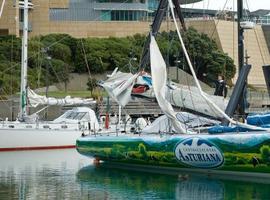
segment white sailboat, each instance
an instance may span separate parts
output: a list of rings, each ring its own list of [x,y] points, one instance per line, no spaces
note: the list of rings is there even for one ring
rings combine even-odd
[[[37,113],[30,115],[27,114],[27,107],[30,106],[35,107],[38,105],[43,105],[47,107],[51,105],[84,105],[84,106],[95,103],[92,99],[84,99],[67,97],[63,99],[49,98],[35,94],[34,92],[27,87],[27,69],[28,59],[27,55],[28,39],[28,14],[29,4],[28,0],[24,0],[24,4],[20,5],[24,11],[23,33],[22,46],[22,55],[21,78],[20,105],[20,110],[18,118],[16,121],[11,121],[5,120],[0,123],[0,151],[20,150],[41,149],[68,148],[74,148],[76,140],[82,133],[86,133],[86,131],[93,132],[99,129],[99,123],[94,111],[87,107],[79,107],[68,111],[53,121],[39,121]]]

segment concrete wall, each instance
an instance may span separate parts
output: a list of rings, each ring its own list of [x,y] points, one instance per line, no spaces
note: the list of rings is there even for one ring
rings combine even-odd
[[[67,85],[67,90],[70,91],[74,91],[78,90],[82,91],[83,90],[87,90],[87,84],[89,76],[88,74],[81,74],[73,73],[71,74],[70,75],[70,80]],[[105,80],[106,78],[106,74],[95,74],[90,76],[94,78],[97,80]],[[59,83],[61,84],[56,84],[56,87],[60,89],[60,90],[64,90],[64,84],[63,84]],[[110,72],[107,73],[110,74]]]

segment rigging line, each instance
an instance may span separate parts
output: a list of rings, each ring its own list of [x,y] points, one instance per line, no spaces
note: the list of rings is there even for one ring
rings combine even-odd
[[[259,39],[256,29],[256,24],[253,30],[255,34],[256,39],[259,49],[261,57],[263,61],[264,65],[266,64],[263,54],[260,43],[259,44]],[[246,5],[248,10],[250,10],[248,0],[246,0]],[[247,10],[246,13],[247,15]]]
[[[9,96],[9,95],[8,91],[4,91],[9,89],[7,87],[5,90],[5,87],[1,88],[0,91],[1,93],[2,91],[3,95]],[[8,103],[5,103],[6,101],[4,100],[7,100],[3,98],[1,94],[0,96],[0,99],[3,103],[4,101],[5,106],[5,107],[10,108],[10,104],[9,106]]]
[[[86,53],[84,46],[83,40],[81,38],[80,42],[81,40],[82,49],[84,57],[84,58],[88,72],[88,75],[90,79],[91,85],[93,85],[93,80],[91,74],[89,63],[87,58]]]
[[[2,71],[0,71],[0,74],[3,74],[8,71],[12,69],[18,65],[19,65],[19,63],[15,63],[17,64],[11,65],[12,66]]]
[[[250,16],[248,12],[249,11],[250,11],[249,5],[247,0],[245,0],[246,5],[247,9],[244,9],[244,11],[248,20],[251,20]]]
[[[186,59],[188,63],[188,65],[191,71],[195,81],[196,85],[199,90],[199,92],[204,99],[209,102],[212,107],[218,112],[227,120],[231,123],[234,124],[238,124],[244,127],[257,130],[267,130],[263,128],[258,128],[258,127],[235,121],[231,118],[207,97],[204,92],[203,92],[198,80],[196,74],[194,70],[190,59],[184,43],[178,26],[175,16],[173,8],[173,4],[171,0],[168,0],[170,6],[173,19],[178,35],[178,36],[184,52],[185,54]]]
[[[40,87],[40,80],[41,76],[42,64],[43,59],[40,58],[41,53],[40,55],[41,47],[41,45],[39,49],[38,60],[38,75],[37,86]],[[39,37],[39,43],[41,43],[41,37]]]
[[[167,34],[168,44],[166,59],[166,66],[168,70],[168,74],[170,73],[169,66],[170,68],[169,64],[169,60],[170,46],[170,38],[169,29],[170,31],[169,22],[169,14],[170,16],[169,9],[169,5],[167,5],[166,17],[167,31],[168,36]],[[169,80],[170,79],[169,75],[167,79]]]
[[[4,105],[6,108],[10,108],[10,104],[9,106],[8,101],[7,102],[5,98],[4,100],[4,96],[3,98],[1,94],[0,96],[0,100]],[[3,89],[5,88],[1,88],[0,91],[1,93],[1,91],[5,94],[7,95],[7,92]],[[12,100],[11,99],[11,101],[12,101]]]
[[[209,9],[209,0],[207,0],[206,8],[205,5],[205,1],[203,4],[203,19],[202,19],[204,24],[206,25],[203,27],[203,31],[204,33],[207,31],[205,31],[207,27],[208,18],[208,14],[206,18],[206,12],[205,11]]]
[[[189,80],[188,76],[185,76],[188,88],[189,94],[190,96],[193,109],[196,110],[195,104],[194,101],[191,90],[191,84]],[[183,60],[185,60],[184,49],[183,51]]]
[[[91,75],[89,63],[87,59],[86,52],[84,46],[83,40],[81,39],[80,39],[82,47],[83,55],[84,53],[84,58],[88,72],[89,78],[91,78]]]
[[[263,54],[259,40],[256,29],[256,25],[254,28],[254,31],[256,39],[259,49],[261,57],[263,61],[264,66],[266,64]]]
[[[10,60],[10,65],[13,61],[13,56],[14,50],[13,52],[14,48],[14,44],[13,46],[14,41],[14,37],[13,34],[11,38],[12,38],[11,47],[11,53],[10,51],[11,55]],[[11,79],[10,86],[11,84],[10,90],[10,94],[14,93],[13,92],[13,74],[11,71]]]
[[[233,60],[237,60],[235,58],[235,38],[236,40],[235,35],[235,26],[234,15],[233,17],[233,21],[232,26],[233,32],[232,30],[233,36],[233,41],[232,39],[233,45],[232,44],[233,49]],[[235,0],[233,0],[233,12],[235,9]]]
[[[13,91],[13,75],[15,74],[11,73],[10,76],[10,93],[4,91],[4,88],[1,89],[4,94],[8,96],[8,95],[12,95]],[[12,34],[11,39],[13,41],[11,41],[10,60],[10,64],[12,64],[13,60],[14,47],[13,43],[14,45],[14,37]],[[4,97],[3,99],[1,95],[0,97],[2,102],[4,102],[4,105],[7,108],[11,108],[11,113],[13,109],[14,108],[10,107],[10,105],[5,101],[4,101]],[[11,107],[13,104],[13,99],[11,99]]]
[[[210,0],[207,0],[207,10],[209,10]]]
[[[1,19],[4,7],[5,3],[5,0],[3,0],[2,3],[0,11],[0,19]]]
[[[52,65],[51,61],[49,59],[48,61],[49,65],[56,77],[59,83],[61,83],[60,79]],[[62,87],[62,89],[63,89],[63,88]]]
[[[218,18],[217,23],[216,22],[214,28],[210,37],[212,40],[212,38],[214,34],[217,30],[217,27],[220,21],[220,18],[219,20]],[[228,0],[226,0],[226,1],[223,7],[222,11],[224,11],[226,6],[227,6]]]

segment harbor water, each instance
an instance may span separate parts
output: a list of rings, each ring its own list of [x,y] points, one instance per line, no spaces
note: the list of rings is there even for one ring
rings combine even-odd
[[[28,151],[14,152],[4,152],[0,153],[0,200],[11,199],[37,199],[41,200],[50,199],[124,199],[153,199],[206,200],[233,199],[238,200],[259,199],[270,200],[270,184],[250,181],[245,181],[234,180],[190,174],[180,174],[176,175],[141,171],[135,171],[131,169],[123,169],[120,164],[119,167],[112,167],[108,164],[102,164],[94,167],[92,159],[84,157],[77,153],[75,149],[69,149],[66,150]]]

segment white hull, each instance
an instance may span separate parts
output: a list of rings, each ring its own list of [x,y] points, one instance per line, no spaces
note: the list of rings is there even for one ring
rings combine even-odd
[[[0,126],[0,151],[28,150],[46,149],[67,148],[75,148],[76,139],[80,137],[82,133],[86,134],[96,132],[99,128],[99,124],[96,118],[94,111],[89,108],[85,107],[78,107],[68,111],[53,121],[41,121],[29,119],[34,122],[5,121],[1,121]]]
[[[37,130],[33,129],[29,130],[24,130],[14,129],[12,130],[8,129],[0,129],[0,151],[4,151],[27,150],[45,149],[68,148],[75,148],[76,139],[80,137],[83,131],[75,130],[47,130],[43,129]]]

